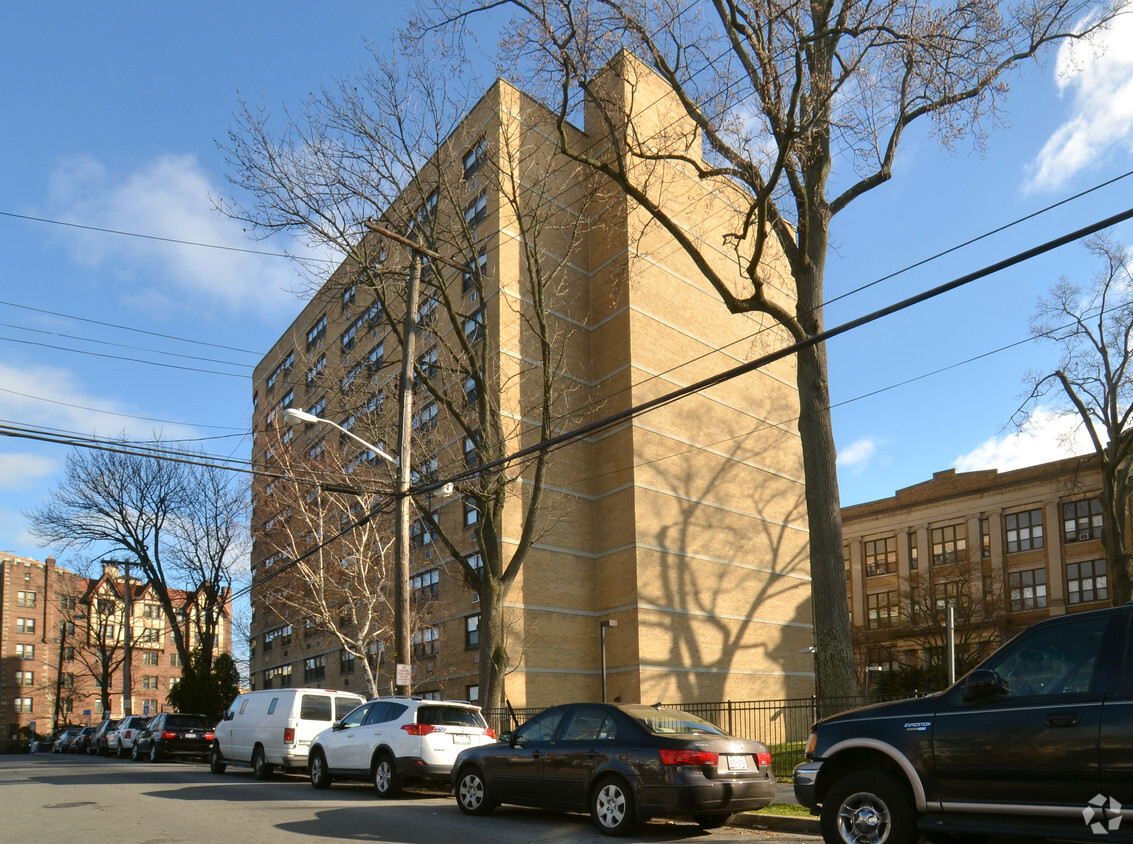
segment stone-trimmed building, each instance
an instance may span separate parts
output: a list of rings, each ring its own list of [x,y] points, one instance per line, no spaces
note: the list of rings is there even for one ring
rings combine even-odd
[[[105,563],[100,578],[88,578],[57,566],[53,556],[41,561],[0,553],[0,720],[5,745],[27,738],[27,727],[34,722],[37,734],[48,735],[56,724],[95,724],[105,716],[99,684],[105,675],[110,685],[110,717],[121,717],[123,710],[124,617],[124,576],[116,565]],[[181,662],[166,625],[166,619],[149,586],[131,577],[132,624],[131,671],[131,706],[134,714],[164,712],[170,686],[181,677]],[[178,610],[178,620],[191,638],[199,603],[197,593],[173,590],[171,597]],[[230,652],[230,615],[226,604],[218,626],[217,652]]]
[[[843,532],[848,596],[861,680],[872,672],[939,664],[944,660],[943,619],[949,600],[957,606],[958,662],[966,655],[977,658],[1043,617],[1108,606],[1111,599],[1101,536],[1100,481],[1095,458],[1086,455],[1010,471],[936,472],[931,480],[897,491],[893,497],[843,508]]]

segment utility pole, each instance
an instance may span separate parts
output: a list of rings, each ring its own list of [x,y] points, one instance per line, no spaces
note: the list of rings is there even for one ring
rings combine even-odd
[[[124,655],[122,672],[123,692],[123,717],[132,716],[132,684],[131,675],[132,653],[132,588],[129,573],[129,561],[122,561],[123,583],[124,623],[123,635]]]
[[[395,617],[395,685],[398,694],[410,695],[412,687],[412,675],[409,591],[410,555],[409,540],[410,515],[411,451],[413,391],[413,370],[416,344],[417,318],[421,268],[418,253],[412,253],[407,286],[407,302],[404,323],[403,356],[400,377],[396,498],[397,497],[394,613]]]

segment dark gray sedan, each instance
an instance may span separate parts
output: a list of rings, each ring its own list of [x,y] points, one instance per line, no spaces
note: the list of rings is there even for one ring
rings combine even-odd
[[[714,725],[682,710],[638,705],[582,703],[557,706],[542,712],[496,743],[463,750],[454,763],[452,783],[460,809],[467,815],[485,815],[499,804],[508,803],[590,813],[599,830],[610,835],[625,835],[651,816],[692,816],[704,829],[724,826],[733,814],[769,806],[775,795],[775,781],[771,771],[771,754],[762,742],[736,739]]]

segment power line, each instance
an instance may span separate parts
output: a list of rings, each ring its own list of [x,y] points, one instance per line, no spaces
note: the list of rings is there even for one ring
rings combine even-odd
[[[246,349],[172,335],[145,329],[109,322],[94,319],[12,302],[0,300],[0,305],[31,311],[44,314],[137,333],[144,334],[164,339],[172,340],[258,356],[262,353]]]
[[[242,247],[229,246],[156,235],[152,235],[47,218],[4,211],[0,211],[0,216],[53,225],[114,235],[210,249],[279,258],[298,259],[298,257],[282,252],[273,252]],[[304,260],[320,263],[335,263],[329,259],[309,258]]]
[[[0,327],[49,336],[59,337],[69,340],[74,340],[153,354],[204,362],[222,364],[245,369],[253,369],[255,365],[251,364],[161,350],[70,334],[9,323],[0,323]]]
[[[33,346],[94,357],[123,361],[183,371],[245,379],[250,377],[246,374],[234,373],[186,366],[143,359],[60,346],[52,344],[9,337],[0,337],[0,341]]]

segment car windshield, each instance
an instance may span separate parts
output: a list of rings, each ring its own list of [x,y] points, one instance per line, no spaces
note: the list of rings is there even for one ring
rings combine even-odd
[[[653,734],[703,734],[725,736],[731,736],[717,726],[690,713],[674,709],[668,709],[645,706],[627,706],[624,710]]]
[[[417,723],[435,726],[463,726],[483,729],[487,724],[477,710],[451,706],[440,707],[436,706],[424,706],[417,713]]]
[[[183,715],[170,715],[166,722],[166,727],[170,729],[206,729],[211,726],[203,716]]]

